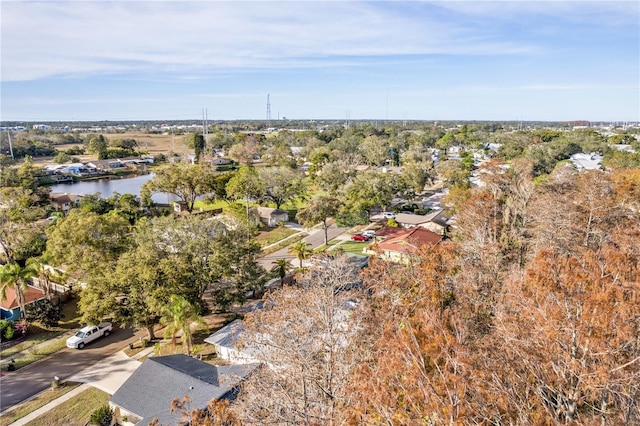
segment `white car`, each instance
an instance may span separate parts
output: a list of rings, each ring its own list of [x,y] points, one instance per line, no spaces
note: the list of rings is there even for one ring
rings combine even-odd
[[[396,214],[392,212],[382,212],[382,214],[383,218],[388,219],[394,219],[396,218]]]
[[[367,237],[371,238],[375,237],[376,231],[374,230],[365,230],[361,232],[362,235]]]

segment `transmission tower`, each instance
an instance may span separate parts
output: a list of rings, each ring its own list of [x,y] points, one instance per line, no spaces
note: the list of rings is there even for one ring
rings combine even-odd
[[[269,127],[270,126],[271,116],[271,109],[270,98],[270,94],[267,95],[266,115],[266,119],[268,123]]]

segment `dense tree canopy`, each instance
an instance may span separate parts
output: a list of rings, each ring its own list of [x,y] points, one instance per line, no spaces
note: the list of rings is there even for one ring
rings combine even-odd
[[[188,212],[192,212],[195,201],[199,198],[213,192],[216,187],[215,181],[216,173],[209,165],[203,164],[196,164],[192,165],[181,163],[176,163],[164,167],[156,172],[156,175],[150,180],[144,184],[141,190],[141,197],[144,199],[149,199],[151,194],[160,192],[175,195],[178,199],[186,204],[186,208]]]

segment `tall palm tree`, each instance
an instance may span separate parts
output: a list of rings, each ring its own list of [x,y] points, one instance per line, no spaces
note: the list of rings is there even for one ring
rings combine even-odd
[[[207,325],[197,311],[196,307],[182,296],[176,295],[171,295],[169,304],[165,305],[161,308],[162,317],[160,319],[160,323],[167,326],[164,335],[165,339],[171,336],[171,342],[174,349],[176,342],[176,335],[180,330],[182,333],[182,341],[188,355],[190,355],[193,344],[192,338],[191,325],[194,323],[206,329]]]
[[[37,269],[29,261],[23,268],[17,262],[12,262],[4,265],[0,266],[0,300],[6,300],[6,290],[12,287],[15,289],[17,301],[21,312],[21,316],[26,319],[25,301],[25,297],[24,293],[28,286],[32,278],[38,275]]]
[[[273,263],[274,267],[270,270],[273,272],[276,272],[280,278],[280,285],[283,286],[285,277],[288,271],[291,270],[292,266],[289,260],[285,258],[281,258],[274,262]]]
[[[301,240],[291,246],[288,253],[295,255],[299,261],[300,266],[298,267],[302,268],[302,261],[307,258],[309,254],[313,252],[309,246],[310,245],[303,240]]]
[[[64,284],[66,280],[65,274],[47,265],[48,258],[44,256],[38,258],[31,258],[27,260],[27,264],[35,269],[37,273],[36,275],[38,279],[39,286],[45,293],[48,300],[51,300],[53,295],[52,282],[59,284]]]

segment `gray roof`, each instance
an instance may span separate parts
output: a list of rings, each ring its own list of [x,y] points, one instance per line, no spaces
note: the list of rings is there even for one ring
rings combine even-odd
[[[243,324],[241,320],[237,319],[230,323],[220,329],[203,340],[206,342],[215,345],[219,345],[223,347],[235,347],[239,336],[244,330]]]
[[[250,365],[215,366],[185,355],[172,355],[159,357],[148,358],[114,394],[110,399],[110,402],[142,418],[140,425],[147,425],[154,417],[158,418],[160,424],[179,424],[179,413],[170,414],[172,400],[176,398],[181,399],[187,394],[191,399],[190,408],[205,408],[212,398],[222,399],[232,396],[234,390],[241,380],[245,378],[256,366]]]
[[[285,211],[278,209],[260,206],[257,209],[260,216],[266,218],[288,214]]]
[[[396,221],[401,224],[403,223],[408,224],[417,225],[425,223],[432,222],[436,223],[442,226],[446,226],[448,218],[445,215],[443,209],[433,211],[426,215],[420,215],[400,213],[396,214]]]

